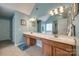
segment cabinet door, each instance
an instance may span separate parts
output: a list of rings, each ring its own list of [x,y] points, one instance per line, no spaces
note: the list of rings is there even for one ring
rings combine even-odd
[[[30,46],[31,44],[30,38],[25,36],[24,35],[24,40],[27,45]]]
[[[24,34],[24,39],[27,45],[30,46],[35,45],[36,41],[35,39],[28,37],[25,35]]]
[[[55,46],[55,54],[53,55],[58,56],[71,56],[72,54],[71,53],[59,48],[56,48]]]
[[[27,45],[31,46],[34,45],[35,45],[36,41],[35,39],[27,37],[27,40],[26,38]]]
[[[44,43],[43,44],[43,55],[48,56],[52,56],[52,46],[48,44]]]

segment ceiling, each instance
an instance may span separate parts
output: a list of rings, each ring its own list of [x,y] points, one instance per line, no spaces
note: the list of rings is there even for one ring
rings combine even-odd
[[[7,18],[11,19],[13,17],[14,11],[12,10],[10,10],[6,8],[0,6],[0,19],[2,17],[3,18]]]
[[[33,3],[0,3],[0,15],[1,17],[10,18],[13,16],[14,11],[18,11],[24,13],[28,15],[30,15],[33,8],[35,4]]]
[[[39,3],[35,4],[35,5],[32,11],[31,16],[32,17],[36,17],[40,19],[45,21],[50,17],[48,13],[49,10],[60,7],[61,6],[68,6],[66,7],[72,6],[68,3]]]
[[[31,17],[35,17],[34,16],[40,19],[41,19],[45,20],[49,18],[48,11],[54,8],[56,8],[63,5],[70,6],[70,4],[64,3],[35,3],[37,4],[33,3],[0,3],[0,16],[7,17],[7,18],[11,18],[13,15],[14,11],[18,11],[31,16]]]

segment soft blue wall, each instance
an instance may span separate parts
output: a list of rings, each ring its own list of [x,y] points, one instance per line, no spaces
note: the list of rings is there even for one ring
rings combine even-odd
[[[29,17],[28,16],[24,14],[19,12],[15,12],[12,22],[13,22],[13,43],[14,41],[15,45],[19,45],[23,43],[24,43],[23,32],[26,32],[27,30],[27,26],[26,25],[24,26],[21,25],[21,19],[25,19],[25,21],[29,19]]]
[[[46,22],[47,23],[52,23],[55,19],[56,21],[56,16],[50,16]]]

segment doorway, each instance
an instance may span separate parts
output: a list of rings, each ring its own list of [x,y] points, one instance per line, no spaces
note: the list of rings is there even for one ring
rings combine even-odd
[[[12,20],[11,19],[1,18],[0,19],[0,41],[3,41],[8,40],[12,41]]]

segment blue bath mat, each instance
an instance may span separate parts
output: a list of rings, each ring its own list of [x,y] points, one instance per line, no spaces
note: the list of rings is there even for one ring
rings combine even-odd
[[[29,48],[29,46],[25,44],[22,44],[18,46],[21,50],[25,50]]]

